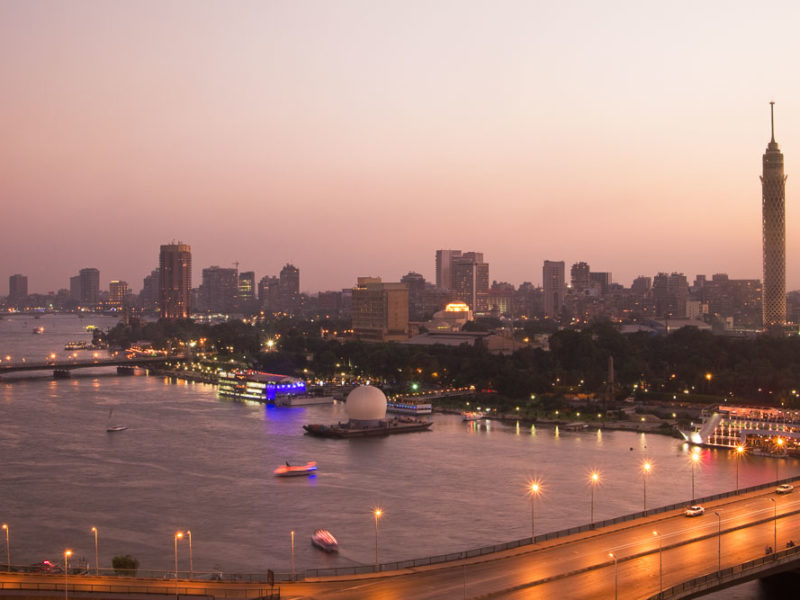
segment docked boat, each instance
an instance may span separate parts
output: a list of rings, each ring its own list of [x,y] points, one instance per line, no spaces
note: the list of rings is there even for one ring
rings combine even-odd
[[[374,424],[364,424],[349,422],[332,425],[316,424],[309,424],[303,425],[303,429],[310,435],[318,437],[335,438],[339,439],[348,438],[385,436],[393,434],[423,431],[429,430],[433,422],[407,417],[379,421]]]
[[[89,349],[88,343],[84,341],[69,341],[64,345],[64,350],[68,351],[77,350],[85,350]]]
[[[486,418],[486,413],[479,411],[468,411],[462,413],[463,421],[477,421],[482,420]]]
[[[397,399],[387,401],[386,411],[399,414],[420,415],[427,415],[432,414],[432,404],[429,402],[421,400]]]
[[[311,537],[312,544],[326,552],[336,552],[338,549],[338,543],[334,536],[329,531],[322,529],[317,529]]]
[[[316,473],[318,468],[315,461],[311,461],[303,465],[290,465],[288,462],[284,465],[280,466],[274,470],[274,475],[278,477],[308,476]]]
[[[306,391],[305,381],[288,376],[251,370],[234,370],[232,371],[219,371],[217,375],[218,381],[218,396],[223,397],[230,397],[242,400],[252,400],[262,402],[277,402],[282,396],[295,396],[304,395]]]

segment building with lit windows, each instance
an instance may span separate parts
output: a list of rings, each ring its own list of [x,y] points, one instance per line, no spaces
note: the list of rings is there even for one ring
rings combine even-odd
[[[559,318],[563,308],[566,294],[565,271],[565,265],[564,261],[553,261],[545,260],[543,266],[543,278],[544,308],[545,316],[549,318]]]
[[[160,309],[162,318],[173,320],[188,318],[191,313],[191,245],[181,243],[161,245],[159,263],[160,285]]]
[[[359,277],[352,293],[352,321],[354,334],[361,339],[376,341],[400,341],[409,338],[408,286],[402,283],[383,283],[381,278],[365,277]]]

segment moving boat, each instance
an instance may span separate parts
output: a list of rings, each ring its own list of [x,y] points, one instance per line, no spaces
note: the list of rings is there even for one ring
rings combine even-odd
[[[32,330],[33,334],[37,334],[40,335],[44,333],[44,331],[45,331],[43,326],[38,326]]]
[[[111,418],[113,411],[112,407],[109,412],[108,420],[108,424],[106,430],[108,432],[116,432],[125,430],[129,427],[122,425],[111,425]]]
[[[281,477],[304,476],[315,474],[318,468],[315,461],[311,461],[303,465],[292,466],[287,461],[285,465],[280,466],[274,470],[274,476]]]
[[[311,537],[312,544],[326,552],[336,552],[338,549],[338,543],[334,536],[329,531],[322,529],[317,529]]]

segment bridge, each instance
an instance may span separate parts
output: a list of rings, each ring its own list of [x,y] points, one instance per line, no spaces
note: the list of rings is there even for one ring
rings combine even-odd
[[[161,365],[167,362],[183,359],[183,356],[138,356],[130,357],[125,355],[102,358],[35,361],[30,361],[11,363],[0,363],[0,376],[10,373],[32,371],[52,370],[55,378],[69,377],[72,370],[96,367],[109,367],[114,366],[124,369],[132,369],[136,367],[144,367]]]
[[[800,492],[776,495],[774,483],[700,499],[706,510],[700,517],[685,517],[685,505],[668,506],[559,532],[544,534],[500,545],[446,555],[387,564],[278,574],[280,598],[288,599],[348,600],[353,599],[383,600],[392,599],[437,600],[445,598],[484,600],[496,598],[549,600],[611,598],[658,600],[692,598],[756,578],[796,569],[800,566],[800,544],[787,548],[788,541],[800,542]],[[86,575],[49,575],[0,572],[0,595],[55,597],[61,594],[98,599],[119,598],[118,594],[184,597],[264,598],[276,590],[264,576],[237,576],[232,581],[209,581],[170,573],[164,578],[136,578]]]

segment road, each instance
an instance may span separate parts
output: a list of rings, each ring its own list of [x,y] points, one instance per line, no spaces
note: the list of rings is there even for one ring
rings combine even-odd
[[[616,578],[617,597],[627,599],[646,598],[659,592],[661,578],[665,588],[681,582],[763,556],[767,545],[784,548],[790,538],[800,544],[800,491],[782,495],[767,490],[705,504],[705,515],[689,518],[676,511],[537,544],[469,560],[390,573],[280,584],[282,598],[326,600],[422,600],[494,598],[548,600],[614,598]],[[105,577],[71,576],[69,581],[98,589],[175,593],[175,581],[122,579]],[[254,597],[265,587],[225,582],[179,581],[179,593],[208,594],[220,597]],[[1,575],[3,582],[24,580],[31,584],[40,581],[63,584],[63,576],[27,575]],[[616,566],[610,552],[618,558]]]

